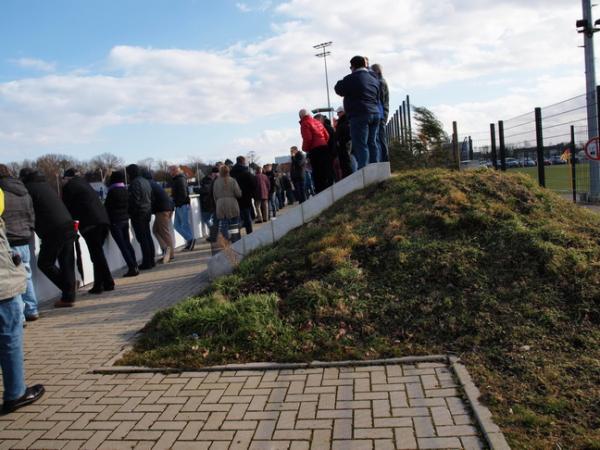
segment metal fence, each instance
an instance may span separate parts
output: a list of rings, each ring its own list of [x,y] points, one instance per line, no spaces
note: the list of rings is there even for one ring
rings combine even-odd
[[[586,200],[591,189],[590,182],[590,162],[585,156],[584,147],[588,139],[588,122],[598,123],[598,107],[600,96],[600,87],[591,95],[585,94],[540,108],[535,108],[527,113],[491,124],[489,129],[470,132],[459,132],[458,124],[454,122],[451,144],[446,147],[454,167],[464,169],[483,167],[522,172],[536,178],[541,185],[558,192],[572,196],[574,202],[578,199]],[[410,106],[406,109],[408,97],[388,125],[391,138],[409,143],[405,137],[412,135],[410,125]],[[594,98],[592,116],[588,117],[587,95]]]

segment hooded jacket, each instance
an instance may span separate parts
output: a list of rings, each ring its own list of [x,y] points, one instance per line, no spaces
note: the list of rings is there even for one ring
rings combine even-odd
[[[152,207],[152,189],[149,181],[142,176],[138,166],[133,164],[126,167],[127,175],[130,181],[129,188],[129,197],[128,201],[129,205],[129,211],[131,218],[139,218],[145,216],[151,215]]]
[[[69,233],[73,233],[73,219],[67,208],[50,185],[46,181],[45,177],[38,172],[34,172],[24,177],[23,182],[31,197],[35,213],[35,230],[40,239],[59,238]]]
[[[3,217],[6,227],[6,234],[11,247],[27,245],[33,235],[35,224],[35,215],[33,207],[33,202],[25,186],[20,180],[10,177],[2,177],[0,180],[0,189],[4,190],[5,206]]]
[[[63,189],[63,200],[73,219],[79,221],[79,229],[83,235],[90,228],[101,225],[109,225],[110,221],[104,205],[103,205],[97,192],[92,188],[88,182],[79,176],[75,176],[69,180]]]
[[[314,149],[319,147],[328,146],[329,135],[327,131],[320,122],[309,115],[305,115],[300,121],[301,133],[303,140],[302,148],[305,152],[309,152]]]

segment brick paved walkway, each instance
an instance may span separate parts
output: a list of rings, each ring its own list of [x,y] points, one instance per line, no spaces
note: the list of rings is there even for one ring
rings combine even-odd
[[[177,253],[175,262],[132,279],[119,279],[117,290],[101,297],[82,295],[73,310],[54,310],[47,305],[42,307],[43,318],[26,327],[26,365],[28,384],[43,383],[48,391],[42,401],[0,418],[0,449],[76,449],[133,449],[338,449],[481,448],[481,441],[457,392],[450,371],[442,364],[422,363],[414,365],[269,371],[207,372],[175,374],[131,374],[103,375],[89,374],[90,369],[106,365],[156,311],[199,291],[204,283],[201,273],[210,255],[207,245],[192,253]]]

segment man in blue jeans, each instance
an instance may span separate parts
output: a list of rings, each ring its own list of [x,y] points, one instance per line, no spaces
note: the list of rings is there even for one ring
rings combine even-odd
[[[21,296],[24,304],[24,316],[27,321],[33,321],[39,318],[37,298],[32,280],[32,275],[30,263],[31,257],[29,245],[33,237],[35,222],[35,216],[32,199],[23,183],[13,176],[6,165],[0,163],[0,189],[4,190],[5,210],[2,217],[5,223],[7,239],[13,252],[19,255],[27,276],[27,289]]]
[[[3,396],[3,405],[0,414],[8,414],[39,399],[44,394],[44,387],[40,384],[28,388],[25,384],[23,342],[23,333],[22,310],[20,296],[26,289],[26,274],[18,255],[11,252],[7,238],[3,220],[0,217],[0,270],[3,275],[0,279],[0,364],[2,371],[4,391]],[[0,216],[4,210],[4,194],[0,188]]]
[[[195,242],[194,234],[191,227],[190,220],[190,199],[188,189],[187,179],[179,166],[170,166],[169,169],[170,176],[172,177],[171,193],[175,208],[175,216],[174,227],[177,232],[185,239],[186,243],[185,250],[194,250]]]
[[[356,158],[358,169],[362,169],[369,163],[379,162],[379,155],[378,136],[380,116],[378,105],[380,96],[380,82],[368,71],[365,58],[361,56],[355,56],[350,61],[352,73],[335,84],[335,92],[344,98],[344,109],[349,118],[353,153]]]

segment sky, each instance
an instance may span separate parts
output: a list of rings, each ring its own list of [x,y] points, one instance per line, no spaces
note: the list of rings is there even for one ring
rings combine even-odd
[[[219,0],[0,0],[0,163],[34,158],[47,153],[62,153],[84,160],[106,151],[119,155],[128,163],[150,158],[179,164],[196,157],[210,163],[254,151],[265,164],[300,143],[298,110],[327,106],[323,59],[315,57],[314,44],[333,41],[328,62],[332,107],[340,106],[342,99],[333,92],[334,83],[349,73],[349,59],[356,54],[369,56],[371,63],[380,63],[390,87],[392,112],[408,94],[413,105],[430,107],[450,131],[452,121],[457,120],[461,134],[471,133],[483,140],[490,124],[585,92],[582,39],[575,31],[575,21],[581,17],[581,2],[572,0],[352,0],[320,2],[305,0]]]

